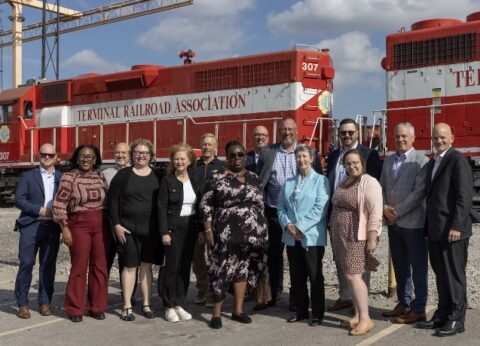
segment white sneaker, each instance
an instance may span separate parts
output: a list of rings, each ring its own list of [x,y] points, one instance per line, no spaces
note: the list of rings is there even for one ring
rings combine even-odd
[[[181,307],[177,307],[179,308],[175,309],[176,313],[180,319],[181,320],[187,321],[192,319],[192,315],[186,311]]]
[[[169,323],[170,322],[174,323],[179,321],[179,317],[176,312],[175,309],[171,308],[167,308],[165,312],[165,321],[166,319]]]

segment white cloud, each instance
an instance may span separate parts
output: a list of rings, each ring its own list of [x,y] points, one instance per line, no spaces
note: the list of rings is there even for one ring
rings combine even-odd
[[[433,3],[427,0],[332,0],[328,1],[318,0],[305,0],[295,2],[290,8],[281,12],[268,14],[267,23],[274,32],[286,32],[296,34],[320,34],[344,32],[355,30],[365,31],[378,30],[397,30],[403,27],[409,28],[415,21],[431,18],[444,18],[446,13],[448,17],[464,20],[467,15],[478,10],[478,4],[473,0],[456,0],[453,6],[451,0],[437,0]]]
[[[203,60],[227,56],[232,54],[233,50],[247,41],[246,31],[242,24],[240,17],[243,12],[254,8],[256,0],[197,0],[194,5],[177,10],[181,15],[175,15],[171,16],[140,36],[137,41],[141,45],[161,52],[173,49],[181,50],[192,48]]]
[[[128,67],[120,63],[113,63],[106,60],[102,58],[95,52],[89,49],[84,49],[69,57],[62,65],[63,68],[69,70],[69,69],[76,70],[84,70],[90,72],[105,73],[121,71],[128,70]]]
[[[384,53],[378,48],[374,47],[367,34],[355,31],[341,35],[333,39],[324,40],[316,44],[319,48],[329,48],[333,60],[335,71],[335,78],[334,82],[336,95],[344,92],[349,88],[353,86],[362,87],[378,88],[382,86],[384,75],[380,63]]]

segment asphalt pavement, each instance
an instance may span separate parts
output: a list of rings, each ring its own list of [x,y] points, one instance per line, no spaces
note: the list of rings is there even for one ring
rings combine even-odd
[[[136,321],[126,322],[119,319],[122,306],[118,280],[111,278],[109,290],[109,304],[105,319],[101,322],[85,315],[82,323],[71,323],[63,309],[63,296],[67,280],[67,276],[57,276],[55,292],[53,302],[54,312],[52,316],[44,317],[39,314],[36,299],[37,278],[34,277],[30,294],[30,305],[32,317],[25,321],[16,316],[17,308],[13,298],[14,272],[0,273],[0,345],[27,345],[31,346],[38,345],[116,345],[238,345],[390,345],[480,345],[480,312],[476,309],[469,309],[467,313],[466,332],[453,337],[440,338],[432,336],[432,331],[420,330],[408,325],[397,325],[382,317],[381,313],[386,309],[391,309],[396,303],[391,299],[388,306],[380,306],[381,302],[373,302],[371,309],[371,316],[376,325],[375,329],[363,336],[358,337],[348,336],[348,331],[340,327],[339,322],[348,318],[349,309],[338,313],[326,313],[322,326],[311,327],[305,322],[289,324],[284,320],[291,315],[288,311],[288,294],[283,294],[276,307],[259,312],[252,312],[253,302],[245,303],[245,311],[251,316],[253,323],[249,325],[243,325],[229,319],[232,307],[232,297],[228,297],[224,306],[223,328],[219,330],[211,330],[208,326],[212,311],[203,307],[192,303],[195,287],[190,289],[185,309],[193,314],[193,320],[170,323],[164,320],[161,300],[154,294],[152,303],[158,317],[150,321],[141,314],[141,301],[134,306]],[[335,288],[327,288],[327,306],[336,298]],[[431,316],[433,308],[429,307]]]

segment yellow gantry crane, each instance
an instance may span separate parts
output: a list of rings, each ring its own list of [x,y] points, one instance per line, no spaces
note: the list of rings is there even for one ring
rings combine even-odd
[[[10,4],[12,11],[10,18],[12,23],[12,29],[0,32],[0,47],[12,46],[12,87],[16,87],[22,83],[22,43],[44,38],[80,30],[142,16],[186,6],[192,4],[194,0],[131,0],[119,2],[81,12],[52,4],[45,1],[33,0],[3,0],[0,4]],[[23,26],[23,6],[25,6],[57,14],[57,18]]]

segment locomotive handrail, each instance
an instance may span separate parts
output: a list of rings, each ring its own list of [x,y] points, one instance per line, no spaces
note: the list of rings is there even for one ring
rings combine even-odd
[[[19,119],[21,124],[23,125],[26,130],[33,130],[37,128],[35,127],[28,127],[25,122],[23,118],[24,117],[18,116],[17,115],[17,119]]]
[[[388,113],[390,111],[410,110],[417,109],[438,108],[442,107],[455,106],[457,106],[475,104],[480,104],[480,101],[469,101],[467,102],[462,102],[450,103],[435,105],[416,106],[408,107],[401,107],[395,108],[381,109],[373,110],[372,114],[376,112]]]

